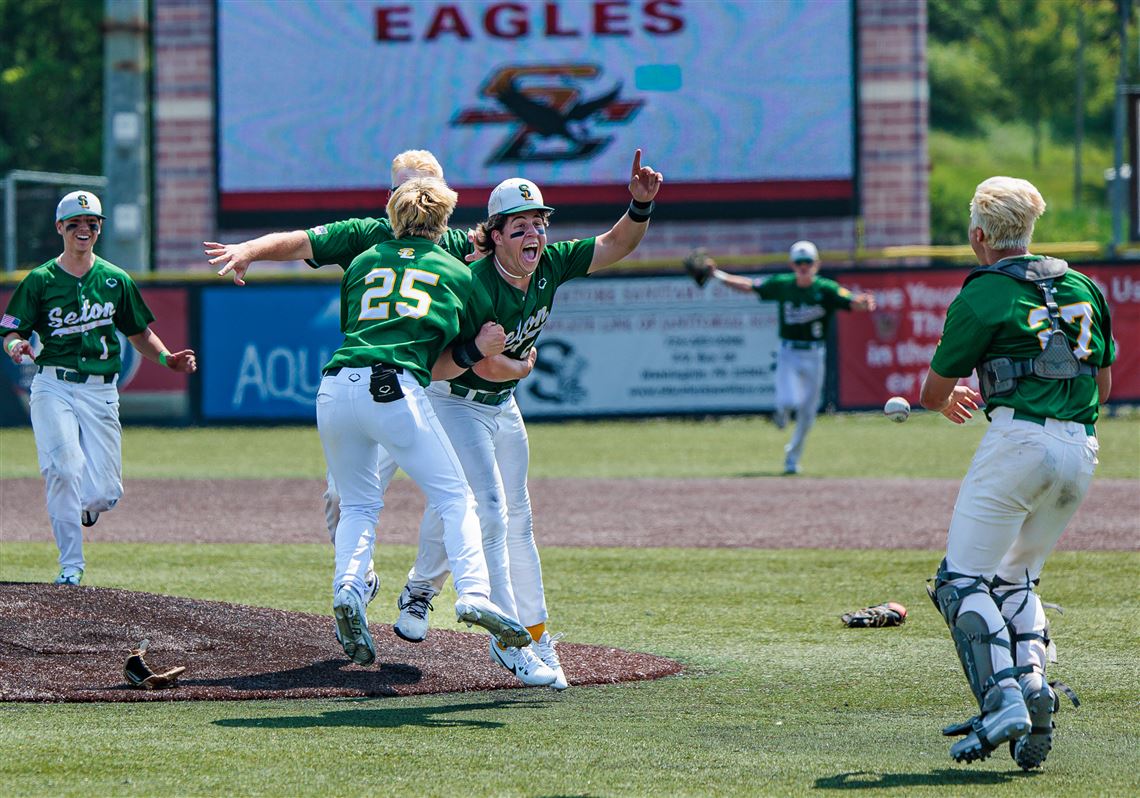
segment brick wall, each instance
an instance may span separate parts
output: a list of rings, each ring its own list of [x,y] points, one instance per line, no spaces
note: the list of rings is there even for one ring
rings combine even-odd
[[[863,240],[864,248],[929,243],[928,161],[926,135],[928,108],[925,43],[926,9],[923,0],[860,0],[856,5],[859,64],[859,160]],[[241,240],[268,230],[217,230],[215,226],[215,169],[213,89],[213,3],[202,0],[154,0],[154,100],[155,240],[156,268],[162,270],[207,269],[201,246],[202,240]],[[655,223],[633,259],[678,258],[694,246],[704,246],[717,255],[749,255],[782,252],[797,238],[813,239],[823,251],[851,251],[856,247],[859,227],[855,218],[757,221]],[[555,229],[559,239],[598,233],[596,223],[587,226],[559,225]],[[661,164],[662,171],[668,176],[668,164]]]

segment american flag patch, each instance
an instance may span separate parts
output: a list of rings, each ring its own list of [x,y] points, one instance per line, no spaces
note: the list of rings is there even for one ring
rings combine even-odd
[[[19,329],[21,320],[9,314],[5,313],[0,319],[0,327],[11,329]]]

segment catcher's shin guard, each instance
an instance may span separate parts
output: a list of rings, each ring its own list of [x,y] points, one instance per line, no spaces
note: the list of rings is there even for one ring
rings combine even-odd
[[[943,559],[935,576],[933,589],[927,589],[947,624],[966,678],[982,712],[986,711],[984,706],[987,692],[1001,680],[1016,677],[1027,670],[1014,667],[994,671],[994,648],[1003,648],[1009,651],[1012,660],[1012,649],[1009,640],[1002,637],[1005,626],[991,633],[986,617],[974,610],[962,610],[963,601],[970,595],[982,594],[991,599],[989,586],[984,577],[949,572]]]

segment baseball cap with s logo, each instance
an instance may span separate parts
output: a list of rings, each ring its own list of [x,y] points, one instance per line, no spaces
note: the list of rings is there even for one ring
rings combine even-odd
[[[517,177],[503,181],[492,191],[488,203],[488,216],[494,216],[500,214],[510,214],[533,210],[553,211],[554,209],[544,204],[541,192],[535,184],[522,178]]]
[[[77,216],[90,215],[105,219],[102,209],[100,200],[96,195],[88,191],[75,191],[64,196],[57,205],[56,216],[56,222],[63,221]]]

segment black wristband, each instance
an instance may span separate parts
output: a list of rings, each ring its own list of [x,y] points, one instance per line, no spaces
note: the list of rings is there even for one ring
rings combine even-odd
[[[468,341],[453,348],[452,353],[452,357],[456,364],[462,368],[466,369],[470,368],[485,357],[483,353],[479,350],[474,339]]]
[[[633,199],[627,212],[630,218],[635,222],[642,223],[647,222],[650,218],[655,206],[655,201],[643,202]]]

